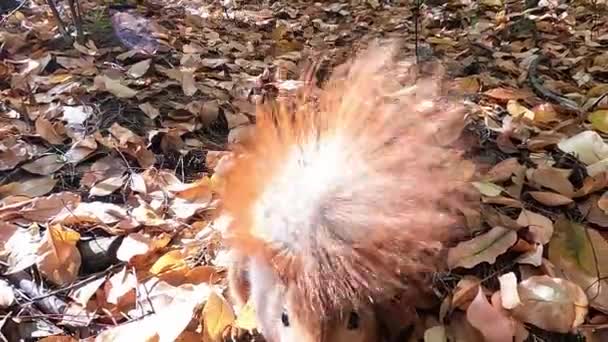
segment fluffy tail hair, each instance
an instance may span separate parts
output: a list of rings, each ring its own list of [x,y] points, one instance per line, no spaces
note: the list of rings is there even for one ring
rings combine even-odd
[[[347,302],[354,305],[361,301],[376,300],[408,286],[408,281],[421,272],[432,271],[436,265],[434,257],[455,218],[439,204],[453,197],[455,188],[463,179],[457,168],[461,159],[457,152],[442,147],[436,136],[453,129],[455,123],[462,122],[463,116],[459,107],[440,103],[438,81],[430,79],[411,86],[410,64],[394,61],[394,47],[374,46],[347,65],[340,67],[313,102],[310,89],[302,89],[294,106],[259,106],[254,138],[245,145],[226,179],[225,208],[234,219],[229,242],[245,253],[266,258],[286,285],[296,289],[303,306],[316,310],[328,311],[340,308]]]

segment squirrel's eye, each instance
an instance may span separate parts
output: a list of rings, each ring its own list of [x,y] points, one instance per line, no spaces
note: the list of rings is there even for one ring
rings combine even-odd
[[[283,312],[281,316],[281,321],[284,326],[287,327],[289,326],[289,318],[287,314],[288,313]]]
[[[348,319],[347,328],[349,330],[354,330],[359,328],[359,321],[360,319],[358,314],[354,312],[351,312]]]

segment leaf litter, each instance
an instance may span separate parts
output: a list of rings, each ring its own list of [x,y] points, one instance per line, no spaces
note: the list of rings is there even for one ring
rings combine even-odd
[[[321,51],[326,73],[375,38],[390,36],[404,41],[404,52],[422,62],[435,61],[445,65],[451,78],[447,92],[465,98],[472,122],[465,128],[477,180],[470,184],[480,205],[474,210],[463,210],[466,235],[447,249],[447,271],[438,274],[435,289],[440,306],[420,312],[411,337],[432,341],[500,341],[549,340],[574,341],[579,334],[589,341],[605,341],[608,321],[607,244],[608,126],[607,29],[596,22],[607,10],[605,2],[561,1],[511,2],[501,0],[426,2],[417,9],[413,3],[394,1],[309,2],[303,1],[277,1],[267,6],[237,2],[144,1],[132,6],[79,0],[84,18],[85,40],[68,44],[58,35],[57,25],[46,2],[33,0],[9,12],[0,6],[0,222],[2,274],[0,281],[0,309],[4,315],[2,335],[44,341],[156,339],[162,341],[219,341],[235,333],[246,340],[257,328],[250,304],[237,313],[225,293],[225,256],[221,240],[222,223],[211,219],[221,204],[222,177],[231,163],[228,145],[250,136],[257,102],[294,90],[301,65]],[[117,238],[110,244],[84,248],[108,236]],[[68,309],[57,315],[49,301]],[[16,322],[29,324],[30,329],[16,329]],[[17,288],[26,283],[39,285],[33,288]]]

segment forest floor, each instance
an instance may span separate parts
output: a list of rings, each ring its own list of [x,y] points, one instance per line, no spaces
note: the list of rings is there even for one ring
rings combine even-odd
[[[410,326],[408,341],[608,341],[608,164],[608,146],[603,139],[608,133],[608,11],[602,1],[431,0],[422,2],[366,0],[313,2],[309,1],[140,1],[133,3],[81,0],[85,38],[79,42],[64,40],[45,0],[25,0],[20,7],[0,8],[0,138],[0,315],[1,337],[6,341],[39,339],[43,341],[154,339],[165,341],[219,341],[233,335],[247,341],[256,324],[249,309],[237,313],[226,294],[226,252],[222,247],[221,222],[213,221],[220,201],[217,191],[223,179],[216,172],[229,153],[229,147],[251,134],[256,101],[292,87],[310,61],[321,61],[316,77],[323,79],[375,39],[392,39],[400,43],[402,55],[420,64],[439,63],[446,72],[446,92],[466,104],[468,123],[464,131],[478,179],[470,185],[478,191],[477,208],[463,211],[468,236],[449,247],[446,271],[436,275],[434,303],[418,311],[416,321],[404,313],[403,326]],[[63,19],[70,16],[67,1],[57,4]]]

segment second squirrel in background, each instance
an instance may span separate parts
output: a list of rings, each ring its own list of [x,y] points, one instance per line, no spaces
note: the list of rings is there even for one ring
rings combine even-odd
[[[437,139],[464,119],[459,107],[439,106],[437,82],[431,80],[410,85],[409,65],[394,60],[395,47],[374,46],[335,73],[313,102],[303,91],[294,106],[259,106],[254,136],[237,151],[234,163],[225,179],[224,210],[233,219],[226,238],[236,258],[228,273],[231,293],[240,306],[250,299],[255,309],[259,329],[268,342],[379,341],[379,331],[375,306],[400,293],[416,294],[425,284],[424,277],[437,269],[439,252],[457,218],[449,208],[457,199],[455,188],[464,181],[458,167],[462,159],[454,150],[441,146]]]

